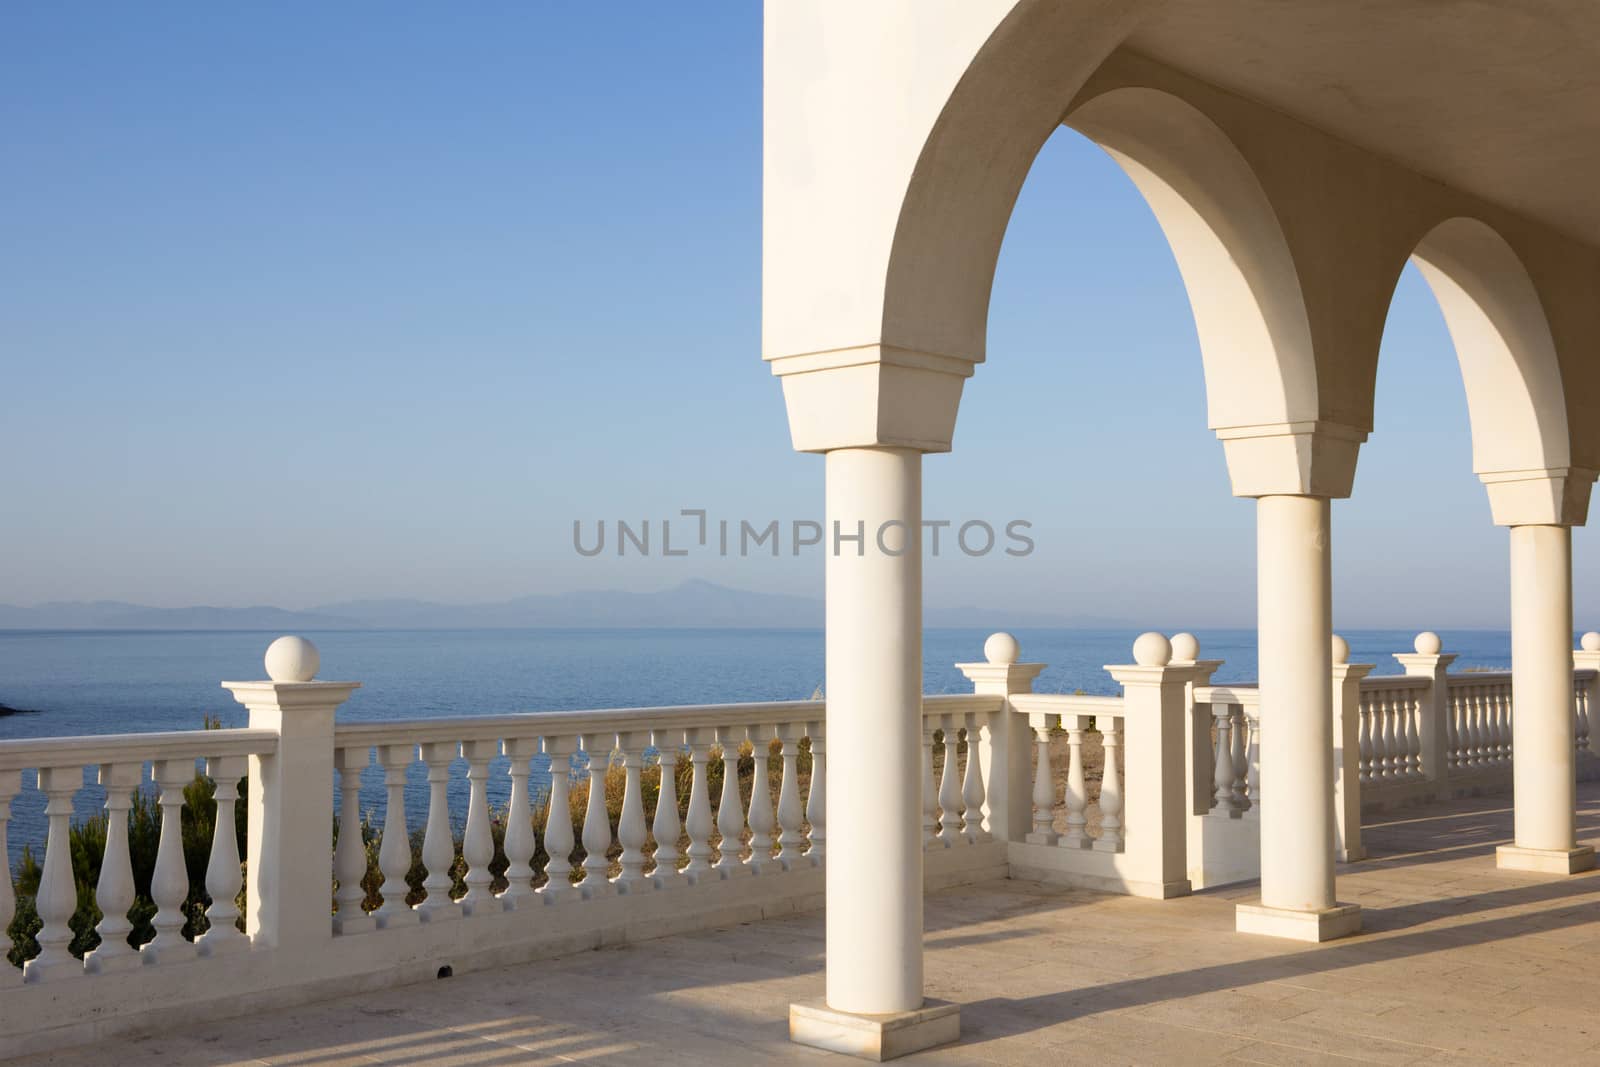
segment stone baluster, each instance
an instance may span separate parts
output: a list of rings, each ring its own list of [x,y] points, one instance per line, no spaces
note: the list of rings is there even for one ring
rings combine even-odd
[[[1259,706],[1245,709],[1249,738],[1247,754],[1247,789],[1250,815],[1259,818],[1262,805],[1262,791],[1260,757],[1260,742],[1262,725]]]
[[[1589,718],[1588,713],[1588,682],[1574,682],[1574,740],[1576,752],[1582,754],[1588,751]]]
[[[820,865],[825,857],[826,789],[825,745],[823,720],[817,720],[809,725],[809,731],[813,764],[806,805],[806,819],[810,826],[809,841],[810,845],[805,857],[814,865]]]
[[[798,784],[799,745],[804,732],[804,723],[784,723],[778,727],[777,736],[781,746],[782,774],[777,813],[780,832],[778,838],[780,849],[778,860],[785,870],[791,869],[801,862],[802,851],[806,843],[804,832],[804,814]]]
[[[376,921],[364,912],[362,906],[365,894],[362,882],[367,870],[367,857],[359,807],[361,775],[369,761],[369,749],[363,746],[339,749],[335,757],[335,766],[339,773],[340,809],[334,864],[338,887],[336,894],[337,911],[332,921],[334,934],[346,935],[367,931],[376,928]]]
[[[0,861],[4,866],[0,880],[0,933],[8,930],[15,916],[16,903],[8,852],[8,825],[11,814],[11,800],[21,789],[21,771],[0,771]],[[0,989],[16,986],[22,982],[22,974],[7,963],[0,965]],[[129,905],[132,901],[132,881],[130,868],[126,876]],[[127,867],[126,823],[124,818],[122,853]],[[105,781],[102,771],[102,784],[107,786],[109,803],[110,782]],[[136,765],[134,769],[139,772],[143,768]],[[108,854],[111,846],[108,836]],[[102,864],[102,881],[105,868]]]
[[[1408,780],[1421,777],[1419,728],[1417,703],[1411,691],[1405,690],[1398,694],[1398,705],[1400,709],[1403,732],[1402,756],[1404,769],[1403,776]]]
[[[1108,720],[1101,726],[1104,761],[1101,791],[1098,805],[1101,817],[1101,836],[1095,840],[1093,848],[1098,851],[1118,852],[1123,850],[1123,794],[1121,769],[1118,764],[1118,751],[1122,745],[1123,723],[1120,717],[1102,716]]]
[[[128,823],[133,791],[141,785],[143,769],[141,763],[103,764],[99,769],[98,781],[106,793],[106,840],[96,892],[96,902],[102,912],[102,918],[95,928],[101,940],[99,945],[83,959],[89,973],[104,974],[140,966],[144,961],[127,941],[133,927],[127,916],[135,898],[128,834]],[[9,796],[5,791],[5,773],[0,771],[0,857],[6,856],[4,834],[5,819],[9,809]],[[4,931],[10,920],[4,900],[0,900],[0,931]],[[0,897],[10,897],[10,878],[0,878]]]
[[[1373,751],[1372,740],[1372,716],[1370,703],[1364,699],[1360,708],[1359,717],[1360,782],[1364,785],[1371,784]]]
[[[1233,804],[1233,784],[1235,777],[1232,757],[1231,716],[1232,708],[1228,705],[1213,705],[1212,711],[1216,738],[1215,745],[1216,752],[1213,773],[1214,786],[1212,811],[1217,814],[1230,815],[1236,810]]]
[[[469,798],[466,824],[464,829],[462,857],[467,867],[464,877],[466,891],[460,902],[464,914],[469,915],[505,910],[492,891],[493,876],[490,870],[495,851],[490,821],[487,788],[490,761],[498,754],[499,744],[494,740],[475,740],[462,743],[461,751],[468,763]]]
[[[541,751],[537,737],[505,738],[502,751],[509,761],[510,794],[508,800],[503,846],[508,864],[506,871],[507,889],[499,896],[506,910],[516,910],[537,903],[532,883],[535,874],[532,865],[537,849],[537,841],[532,822],[532,807],[530,786],[531,760]]]
[[[716,735],[722,749],[724,777],[717,813],[717,825],[720,836],[719,856],[715,868],[723,879],[753,872],[756,868],[744,864],[740,858],[745,821],[743,806],[738,784],[738,764],[741,740],[746,730],[735,727],[719,727]]]
[[[946,715],[941,717],[943,762],[938,799],[940,810],[939,831],[936,837],[943,848],[953,847],[960,839],[959,821],[962,798],[959,779],[958,756],[958,746],[953,716]]]
[[[1477,684],[1467,687],[1466,697],[1471,723],[1471,743],[1469,751],[1469,766],[1474,769],[1482,768],[1488,761],[1488,753],[1486,733],[1486,722],[1487,718],[1484,698],[1485,688]]]
[[[382,881],[382,905],[372,914],[377,926],[385,930],[420,922],[420,913],[406,902],[410,887],[406,880],[412,864],[412,853],[405,809],[405,789],[408,771],[416,759],[416,747],[411,744],[392,744],[379,747],[379,759],[384,771],[386,802],[384,822],[378,857]]]
[[[1476,703],[1479,709],[1479,766],[1492,767],[1500,763],[1499,712],[1498,687],[1486,685],[1476,689]]]
[[[23,965],[26,982],[53,981],[83,975],[83,964],[70,954],[69,947],[74,935],[68,923],[76,909],[77,899],[71,855],[70,826],[74,795],[81,786],[83,776],[81,767],[40,768],[37,785],[47,798],[45,810],[48,826],[44,860],[35,900],[36,910],[43,924],[36,937],[41,951]],[[180,911],[179,928],[183,924]]]
[[[965,717],[965,730],[967,753],[962,782],[962,835],[970,844],[988,840],[990,836],[983,824],[983,815],[986,791],[979,754],[980,746],[979,714],[969,712]]]
[[[246,769],[245,757],[220,757],[206,760],[206,773],[214,781],[216,810],[212,844],[205,876],[206,891],[212,900],[205,913],[210,927],[194,942],[200,953],[209,957],[243,950],[249,947],[249,941],[235,925],[241,914],[235,901],[243,885],[235,812],[239,795],[238,784]]]
[[[1395,706],[1394,695],[1390,692],[1384,691],[1375,696],[1374,705],[1379,711],[1382,723],[1378,747],[1381,754],[1377,776],[1380,783],[1387,784],[1396,780],[1400,769],[1397,760],[1398,744],[1395,717]]]
[[[547,806],[544,843],[547,854],[546,883],[537,891],[549,902],[559,902],[573,895],[571,855],[575,847],[570,801],[572,739],[568,737],[547,737],[543,741],[544,753],[549,761],[550,791]]]
[[[448,790],[451,764],[458,755],[459,745],[452,742],[434,742],[421,745],[422,758],[427,767],[429,801],[421,857],[427,873],[423,883],[426,897],[418,907],[420,918],[427,922],[446,921],[461,918],[461,906],[450,897],[454,882],[452,872],[456,857],[448,810]]]
[[[1448,717],[1450,717],[1450,757],[1447,758],[1451,773],[1461,770],[1461,747],[1462,731],[1461,702],[1456,697],[1456,693],[1450,693],[1446,699],[1448,703]]]
[[[625,778],[624,794],[618,822],[617,839],[622,848],[619,875],[611,882],[619,894],[636,894],[651,884],[645,876],[643,868],[647,858],[643,850],[649,838],[642,797],[642,768],[645,750],[649,742],[649,733],[626,731],[618,733],[616,738]]]
[[[1089,848],[1093,842],[1087,831],[1087,810],[1088,799],[1083,757],[1083,746],[1088,720],[1087,716],[1073,714],[1062,716],[1061,722],[1066,732],[1069,752],[1068,771],[1064,801],[1066,810],[1065,831],[1058,840],[1059,847],[1075,849]]]
[[[182,811],[184,803],[183,789],[195,779],[195,761],[191,758],[154,761],[154,777],[160,788],[161,827],[159,833],[156,862],[151,884],[151,898],[159,908],[152,920],[155,936],[142,949],[147,960],[161,965],[195,958],[195,944],[184,939],[182,932],[187,918],[183,910],[190,886],[182,844]],[[327,898],[325,885],[324,916],[326,921]],[[327,841],[325,826],[323,841],[324,849]]]
[[[924,716],[922,723],[921,757],[922,761],[922,841],[924,849],[931,849],[940,846],[936,833],[938,825],[938,784],[934,776],[933,763],[934,739],[936,728],[931,719]]]
[[[673,889],[687,884],[678,869],[679,850],[678,843],[682,830],[678,807],[679,801],[677,771],[684,739],[684,730],[655,731],[653,740],[658,752],[659,786],[651,833],[656,843],[652,881],[657,889]]]
[[[609,895],[614,891],[609,881],[609,853],[612,837],[605,794],[611,747],[615,739],[614,734],[586,735],[582,738],[583,748],[589,759],[589,787],[581,839],[586,853],[582,863],[584,877],[579,887],[585,899],[593,899]]]
[[[770,728],[753,725],[747,728],[752,747],[753,773],[748,822],[751,832],[750,846],[751,854],[747,862],[753,871],[759,874],[771,868],[775,862],[772,857],[773,833],[777,826],[773,810],[769,779],[770,741]]]
[[[1035,766],[1032,797],[1033,805],[1033,828],[1024,838],[1029,844],[1057,845],[1060,839],[1054,830],[1055,791],[1049,755],[1050,735],[1047,715],[1039,713],[1029,713],[1029,722],[1035,737]]]
[[[691,884],[696,884],[712,869],[711,858],[713,854],[711,839],[714,828],[712,809],[709,797],[709,748],[713,732],[705,728],[694,728],[685,731],[685,739],[689,752],[692,771],[689,801],[685,821],[685,830],[689,838],[687,853],[689,862],[682,872]]]
[[[1251,800],[1248,794],[1248,775],[1249,771],[1248,738],[1249,729],[1243,706],[1232,705],[1232,742],[1233,748],[1232,759],[1235,775],[1233,786],[1234,806],[1239,811],[1247,810],[1251,805]]]
[[[1505,683],[1497,687],[1498,718],[1499,728],[1499,762],[1506,765],[1511,764],[1513,748],[1513,732],[1512,723],[1514,712],[1510,683]]]

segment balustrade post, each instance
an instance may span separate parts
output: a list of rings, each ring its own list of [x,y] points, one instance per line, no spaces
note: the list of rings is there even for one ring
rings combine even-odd
[[[127,916],[135,898],[128,834],[128,814],[132,805],[132,794],[142,783],[143,763],[102,764],[97,781],[106,792],[107,837],[95,897],[103,916],[96,928],[101,943],[83,959],[89,973],[102,974],[139,967],[144,961],[127,941],[133,927]],[[0,782],[0,856],[5,856],[4,819],[9,806],[9,797],[5,795],[4,782]],[[9,924],[9,914],[0,901],[0,932]],[[8,877],[0,888],[0,895],[9,894],[10,884]]]
[[[1032,692],[1034,681],[1046,664],[1016,662],[1021,651],[1015,638],[1004,632],[991,635],[984,644],[984,663],[960,663],[955,665],[972,684],[974,694],[1002,698],[1002,704],[998,711],[982,716],[975,752],[985,790],[982,806],[983,830],[996,841],[1022,840],[1032,827],[1033,803],[1032,777],[1034,732],[1023,715],[1016,712],[1010,703],[1010,696]],[[972,738],[969,731],[969,759],[974,755]]]
[[[1222,724],[1213,707],[1195,704],[1194,693],[1196,687],[1209,685],[1213,675],[1223,664],[1223,660],[1199,660],[1199,640],[1191,633],[1176,633],[1171,639],[1172,653],[1171,668],[1189,668],[1190,674],[1185,686],[1185,719],[1186,747],[1189,757],[1185,762],[1186,780],[1192,803],[1192,814],[1204,815],[1210,812],[1219,795],[1218,786],[1214,779],[1224,754],[1215,750],[1212,744],[1212,726]]]
[[[1335,822],[1334,844],[1336,857],[1341,862],[1352,862],[1367,857],[1361,835],[1361,811],[1360,682],[1374,669],[1374,665],[1348,663],[1349,647],[1345,640],[1335,634],[1332,640],[1332,669],[1334,818]]]
[[[1587,751],[1600,756],[1600,721],[1596,721],[1600,713],[1600,700],[1600,675],[1588,682],[1587,697],[1584,704],[1587,715]],[[1579,649],[1573,652],[1573,668],[1600,671],[1600,633],[1591,631],[1582,635]]]
[[[1172,645],[1161,634],[1145,633],[1133,645],[1135,665],[1116,665],[1105,668],[1124,689],[1123,737],[1125,787],[1123,793],[1124,852],[1141,895],[1168,897],[1190,893],[1192,887],[1187,875],[1187,822],[1192,806],[1185,770],[1187,742],[1185,721],[1190,715],[1188,683],[1193,673],[1190,666],[1171,666]],[[1114,755],[1109,745],[1106,752],[1106,780],[1110,780]]]
[[[1430,678],[1430,685],[1418,699],[1421,773],[1423,777],[1432,782],[1444,781],[1449,772],[1451,702],[1448,689],[1448,668],[1457,658],[1456,654],[1441,654],[1441,642],[1437,634],[1427,630],[1417,635],[1413,652],[1393,655],[1406,675]]]
[[[249,757],[247,807],[246,932],[255,943],[293,952],[326,952],[331,941],[330,896],[333,868],[329,837],[333,825],[334,713],[360,683],[314,681],[320,658],[311,643],[299,638],[280,638],[269,647],[264,661],[270,681],[221,683],[248,712],[249,728],[275,730],[279,740],[273,752]]]

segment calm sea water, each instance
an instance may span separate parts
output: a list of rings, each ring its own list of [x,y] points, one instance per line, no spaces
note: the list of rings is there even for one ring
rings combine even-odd
[[[341,722],[639,706],[806,699],[825,682],[821,630],[507,630],[501,631],[332,631],[307,634],[321,650],[322,679],[361,681],[362,687],[339,712]],[[218,683],[263,678],[262,655],[274,632],[72,632],[0,631],[0,704],[37,712],[0,718],[0,739],[199,728],[208,714],[229,726],[246,725],[245,712]],[[1040,630],[1015,630],[1025,660],[1050,664],[1035,687],[1044,692],[1116,693],[1101,665],[1130,662],[1133,630]],[[943,630],[925,632],[925,690],[934,693],[970,691],[954,663],[981,660],[986,630]],[[1256,677],[1255,631],[1219,630],[1200,634],[1203,657],[1226,659],[1217,681],[1243,681]],[[1503,632],[1462,631],[1444,634],[1445,650],[1461,654],[1457,666],[1508,667],[1509,635]],[[43,799],[30,772],[14,805],[8,845],[13,863],[26,843],[37,849],[44,836]],[[1410,650],[1413,633],[1397,631],[1346,632],[1354,662],[1377,663],[1379,673],[1399,673],[1391,653]],[[425,769],[417,764],[407,786],[406,809],[413,828],[426,813]],[[371,766],[363,777],[362,807],[382,819],[385,799],[379,769]],[[98,810],[103,801],[90,772],[77,802],[80,818]],[[451,790],[452,811],[459,822],[465,811],[464,763],[458,762]],[[491,778],[491,802],[502,805],[509,786],[501,765]]]

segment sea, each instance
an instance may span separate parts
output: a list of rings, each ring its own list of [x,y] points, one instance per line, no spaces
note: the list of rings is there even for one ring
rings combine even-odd
[[[320,679],[362,683],[337,716],[349,722],[625,707],[807,699],[825,686],[823,631],[799,629],[518,629],[306,632],[321,653]],[[219,683],[265,678],[262,655],[276,633],[245,631],[0,631],[0,704],[26,712],[0,716],[0,739],[200,729],[208,716],[230,727],[246,725],[246,713]],[[1018,629],[1023,661],[1049,664],[1036,681],[1036,692],[1111,694],[1118,690],[1102,666],[1129,662],[1137,630]],[[931,629],[924,632],[924,688],[929,694],[971,691],[955,663],[981,661],[985,630]],[[1216,681],[1246,681],[1256,678],[1255,630],[1199,631],[1202,658],[1225,660]],[[13,866],[26,846],[38,853],[45,837],[44,799],[30,770],[13,804],[6,849]],[[1455,667],[1507,668],[1511,657],[1508,632],[1463,630],[1441,634],[1446,651],[1460,654]],[[1352,662],[1377,664],[1376,673],[1401,673],[1392,654],[1412,650],[1411,631],[1346,631]],[[361,807],[381,823],[386,805],[380,768],[371,766],[362,777]],[[408,825],[420,826],[428,805],[424,767],[411,770],[406,793]],[[88,768],[76,802],[78,819],[99,811],[105,799]],[[452,821],[464,822],[467,798],[464,761],[457,761],[450,789]],[[503,761],[490,775],[490,804],[504,805],[509,787]]]

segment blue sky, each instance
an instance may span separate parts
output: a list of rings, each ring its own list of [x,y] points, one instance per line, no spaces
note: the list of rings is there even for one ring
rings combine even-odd
[[[0,602],[111,598],[162,605],[274,603],[294,608],[354,597],[405,596],[465,602],[589,587],[661,588],[691,577],[784,592],[820,593],[821,559],[579,558],[571,548],[572,520],[664,518],[692,506],[732,519],[815,518],[821,507],[821,459],[791,452],[779,388],[759,359],[760,5],[682,9],[661,5],[92,5],[12,3],[0,7],[0,349],[5,365],[7,446],[0,464],[7,519],[0,533]],[[1098,149],[1065,130],[1047,144],[1023,193],[1001,258],[991,314],[989,360],[967,385],[954,453],[926,461],[928,515],[1032,522],[1038,550],[1030,558],[945,556],[928,564],[928,601],[1128,618],[1163,627],[1251,624],[1254,608],[1253,505],[1229,497],[1221,449],[1207,430],[1195,329],[1169,250],[1133,186]],[[1503,626],[1507,551],[1471,470],[1464,395],[1438,308],[1409,270],[1396,295],[1380,367],[1376,432],[1363,450],[1354,499],[1335,504],[1336,618],[1341,626]],[[1578,622],[1600,619],[1594,535],[1576,534]]]

